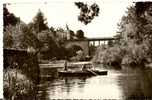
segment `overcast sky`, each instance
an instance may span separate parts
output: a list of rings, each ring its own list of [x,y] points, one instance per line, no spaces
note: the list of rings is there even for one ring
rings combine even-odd
[[[10,12],[14,13],[17,17],[21,17],[19,18],[26,23],[28,23],[31,21],[38,11],[38,9],[42,9],[41,10],[44,14],[44,15],[47,19],[49,27],[53,26],[53,27],[57,28],[60,27],[65,28],[67,24],[71,30],[75,31],[75,33],[78,29],[82,29],[85,33],[85,36],[88,37],[110,37],[116,34],[117,30],[117,23],[119,23],[122,16],[124,15],[127,8],[128,7],[134,4],[132,0],[21,0],[5,0],[5,2],[9,2],[13,4],[9,5],[7,5],[7,9],[8,8]],[[100,9],[100,11],[99,16],[92,20],[92,23],[85,25],[77,20],[77,16],[79,15],[80,10],[74,4],[75,1],[83,1],[88,4],[90,5],[94,3],[95,2],[99,5]]]

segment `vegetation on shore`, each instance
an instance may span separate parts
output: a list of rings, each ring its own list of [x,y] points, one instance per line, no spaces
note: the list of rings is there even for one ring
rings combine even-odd
[[[151,17],[152,9],[152,3],[150,2],[136,2],[134,6],[129,7],[127,11],[125,16],[123,16],[121,21],[118,25],[119,29],[119,34],[116,35],[117,38],[119,38],[113,45],[112,47],[102,47],[104,46],[99,47],[94,58],[93,59],[94,62],[98,62],[114,66],[119,66],[122,64],[134,66],[137,65],[145,66],[144,65],[151,62],[152,60],[152,50],[151,52],[152,44],[152,36],[151,32],[152,26],[152,15]]]
[[[4,98],[7,100],[25,100],[34,99],[36,95],[34,88],[34,85],[32,81],[27,78],[24,74],[22,74],[20,70],[14,69],[10,69],[8,70],[4,70],[3,77],[4,77],[3,80],[4,78],[3,84],[4,90],[3,88],[4,92]]]

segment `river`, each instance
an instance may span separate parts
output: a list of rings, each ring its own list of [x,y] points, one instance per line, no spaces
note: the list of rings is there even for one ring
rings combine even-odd
[[[152,95],[151,91],[152,89],[152,78],[151,80],[152,75],[152,71],[150,70],[144,70],[146,71],[140,70],[136,70],[126,71],[110,69],[105,69],[103,70],[108,70],[108,75],[99,76],[87,77],[65,77],[63,78],[59,77],[54,79],[46,80],[48,81],[41,80],[41,84],[39,86],[38,96],[39,100],[61,99],[122,99],[131,99],[129,98],[138,99],[136,100],[145,98],[151,99],[150,98]]]

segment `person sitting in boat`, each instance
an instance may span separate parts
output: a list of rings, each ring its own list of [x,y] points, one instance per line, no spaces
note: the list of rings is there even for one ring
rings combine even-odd
[[[96,76],[98,74],[93,71],[91,66],[89,65],[83,65],[82,70],[82,71],[89,72]]]
[[[88,71],[88,69],[86,65],[82,65],[82,71]]]

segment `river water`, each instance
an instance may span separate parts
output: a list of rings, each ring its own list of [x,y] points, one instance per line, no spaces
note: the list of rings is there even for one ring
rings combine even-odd
[[[152,93],[152,81],[151,76],[152,78],[152,72],[151,70],[141,71],[142,70],[129,71],[115,70],[109,69],[105,69],[103,70],[108,70],[108,75],[99,76],[87,77],[66,77],[62,78],[60,77],[53,79],[52,79],[45,81],[42,78],[41,83],[39,86],[38,98],[41,100],[60,99],[118,99],[122,100],[123,99],[127,99],[131,98],[136,99],[142,98],[142,99],[146,97],[149,99],[151,99]]]

